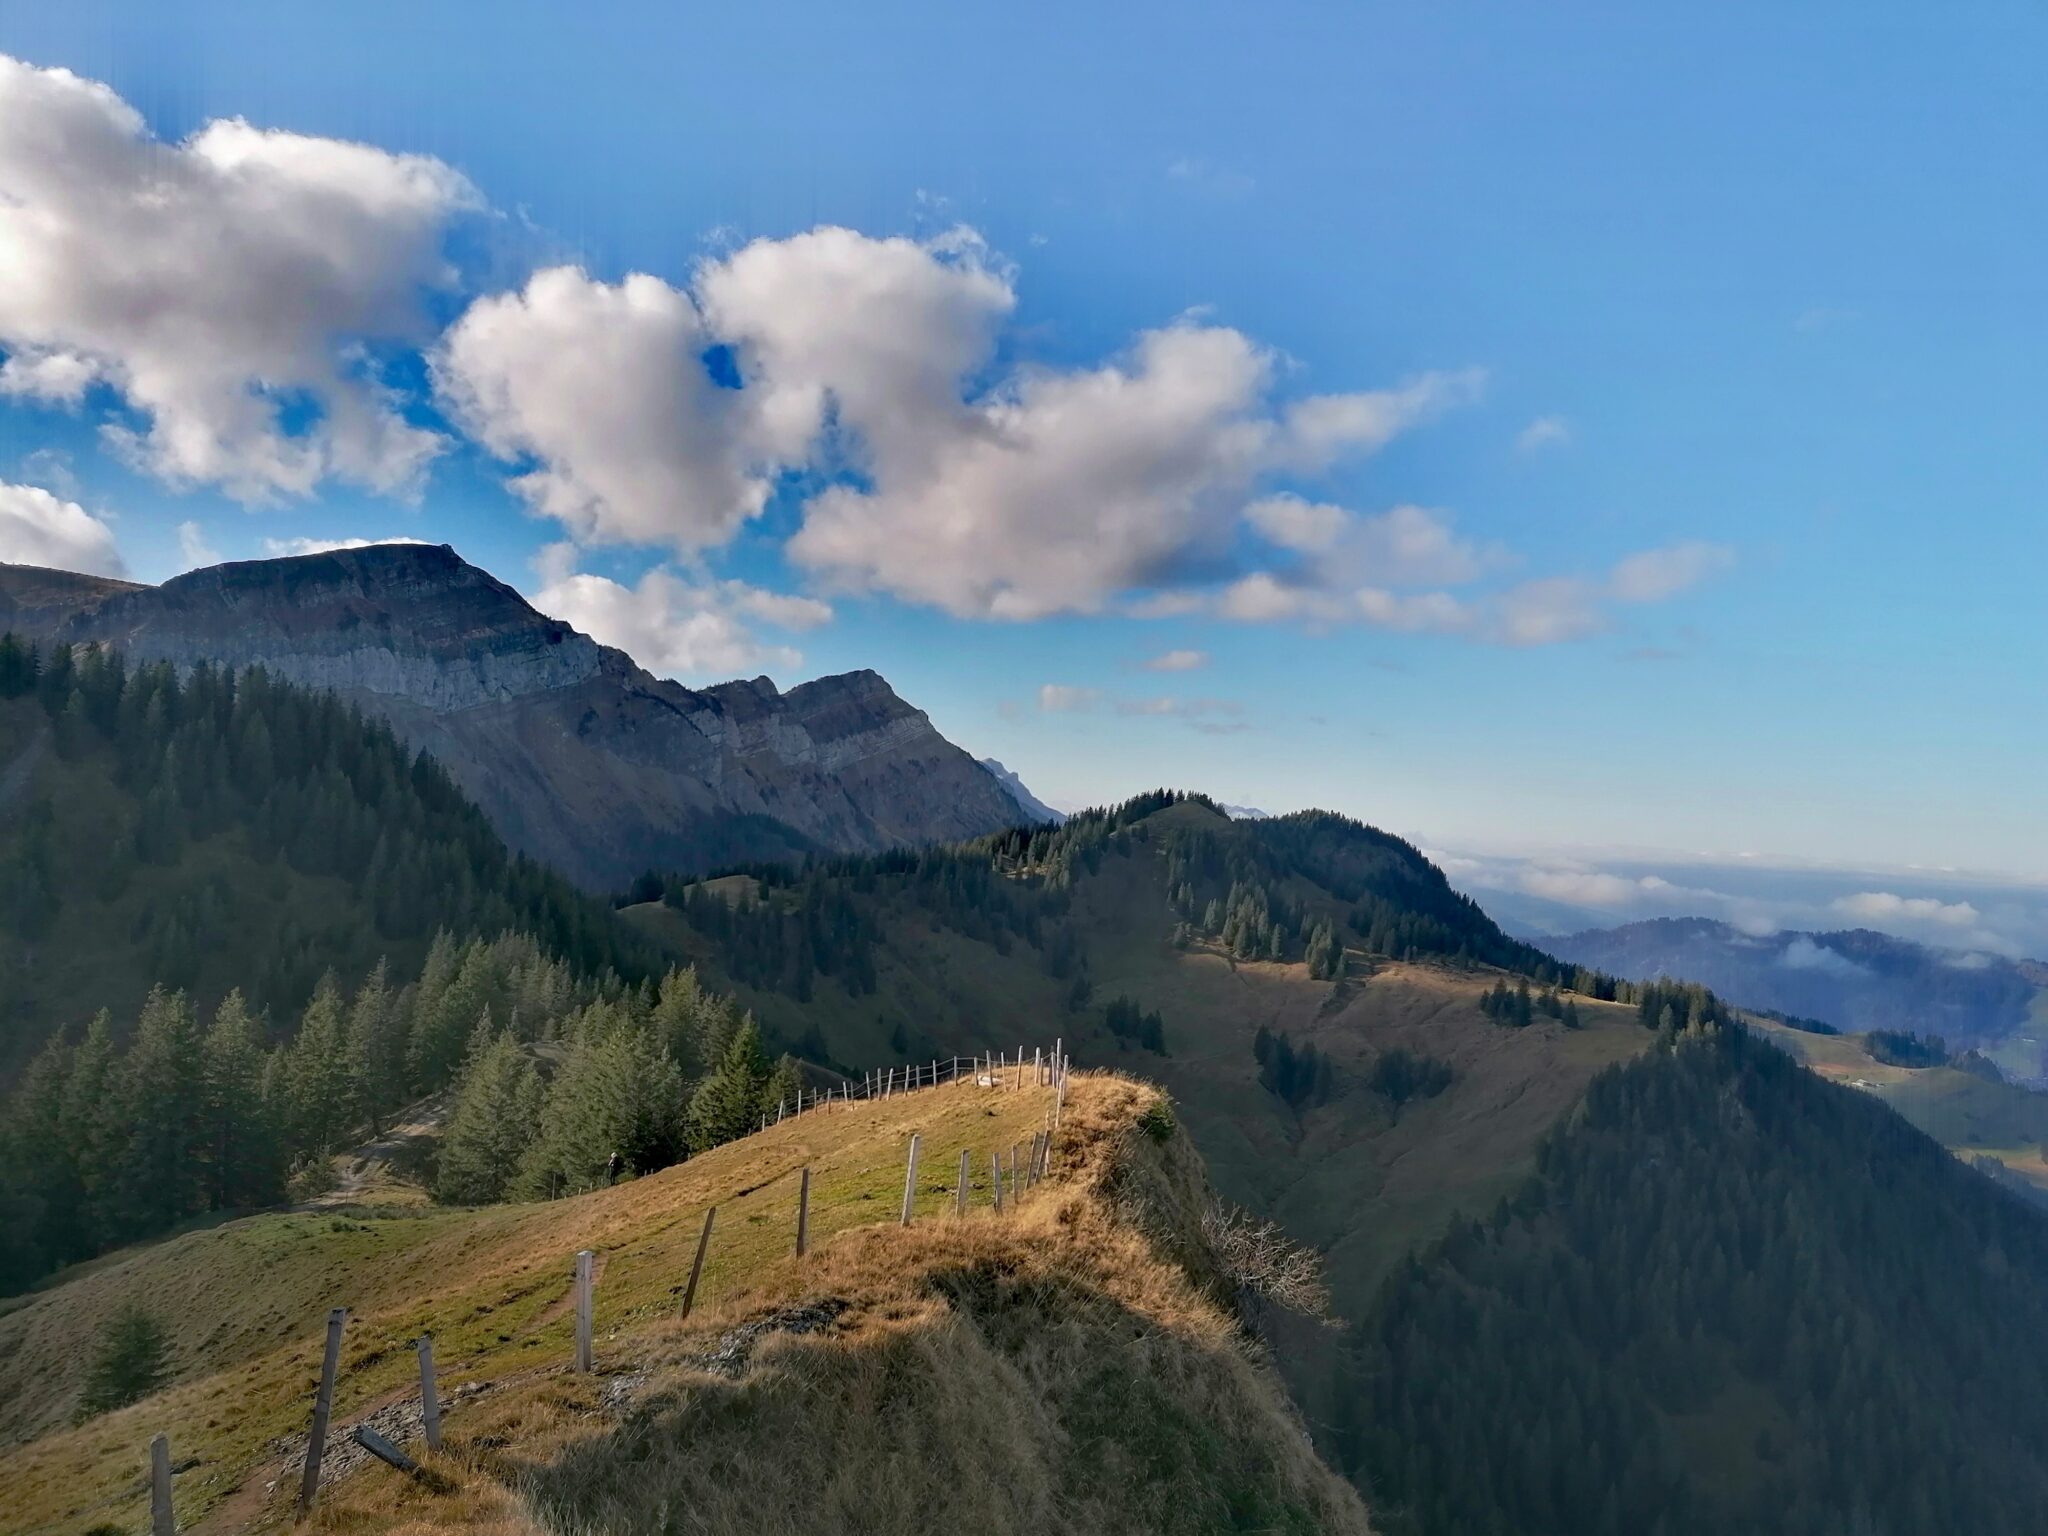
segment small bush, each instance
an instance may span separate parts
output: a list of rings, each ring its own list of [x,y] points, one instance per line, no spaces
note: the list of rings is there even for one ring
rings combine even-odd
[[[1328,1320],[1330,1299],[1319,1254],[1289,1238],[1277,1223],[1259,1220],[1240,1208],[1218,1203],[1203,1213],[1202,1232],[1220,1270],[1235,1288],[1241,1305],[1270,1302],[1318,1320]]]
[[[1140,1130],[1157,1142],[1164,1143],[1173,1136],[1176,1126],[1175,1118],[1168,1102],[1162,1098],[1150,1106],[1138,1117],[1137,1124]]]
[[[169,1344],[161,1324],[145,1310],[132,1304],[115,1315],[104,1328],[77,1412],[79,1422],[143,1398],[158,1389],[169,1377]]]

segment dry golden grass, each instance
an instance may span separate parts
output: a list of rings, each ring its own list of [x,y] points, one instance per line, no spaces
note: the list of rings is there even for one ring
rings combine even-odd
[[[0,1455],[12,1530],[62,1532],[141,1524],[140,1460],[150,1432],[165,1427],[174,1441],[181,1522],[199,1530],[265,1529],[286,1519],[297,1454],[276,1440],[303,1431],[325,1306],[353,1306],[331,1446],[368,1413],[413,1395],[411,1337],[431,1327],[442,1363],[450,1492],[430,1493],[378,1465],[344,1478],[324,1495],[320,1524],[341,1531],[872,1530],[963,1528],[1018,1529],[1016,1511],[1040,1510],[1034,1529],[1232,1529],[1214,1500],[1239,1498],[1273,1529],[1364,1529],[1355,1498],[1314,1460],[1275,1383],[1242,1356],[1229,1319],[1188,1273],[1203,1185],[1183,1137],[1162,1148],[1129,1129],[1155,1091],[1111,1076],[1078,1076],[1051,1179],[1000,1220],[987,1210],[987,1151],[1025,1141],[1043,1123],[1048,1094],[948,1087],[794,1121],[648,1179],[556,1204],[333,1221],[328,1215],[260,1217],[142,1251],[42,1296],[0,1322],[0,1422],[20,1444]],[[62,1368],[110,1310],[139,1296],[167,1318],[179,1343],[180,1380],[163,1394],[77,1429],[59,1428],[70,1394]],[[846,1304],[829,1334],[767,1336],[739,1381],[704,1373],[697,1361],[740,1321],[819,1296]],[[570,1258],[585,1245],[599,1251],[597,1376],[568,1374]],[[697,1312],[685,1325],[673,1317],[706,1203],[720,1209]],[[896,1226],[904,1148],[913,1129],[924,1137],[916,1227]],[[812,1254],[801,1262],[790,1252],[797,1169],[813,1167]],[[949,1215],[960,1148],[974,1151],[976,1215]]]
[[[454,1495],[432,1496],[381,1470],[345,1482],[326,1502],[320,1524],[338,1532],[867,1532],[1349,1531],[1367,1529],[1357,1497],[1314,1458],[1274,1379],[1247,1359],[1232,1321],[1193,1274],[1146,1233],[1182,1227],[1208,1199],[1199,1166],[1181,1136],[1161,1146],[1131,1129],[1157,1091],[1119,1077],[1079,1077],[1053,1177],[1012,1213],[852,1230],[805,1264],[783,1259],[688,1325],[662,1321],[614,1344],[595,1381],[552,1375],[510,1389],[470,1418],[439,1465],[458,1480]],[[706,1372],[702,1359],[737,1322],[825,1298],[846,1306],[829,1334],[766,1334],[737,1381]]]

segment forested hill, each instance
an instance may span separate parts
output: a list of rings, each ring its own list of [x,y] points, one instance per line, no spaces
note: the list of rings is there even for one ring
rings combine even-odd
[[[1747,1030],[1704,988],[1621,981],[1559,962],[1504,935],[1405,842],[1321,813],[1234,824],[1201,797],[1158,794],[1068,823],[921,854],[671,883],[627,915],[708,957],[751,1004],[829,1053],[926,1052],[942,1040],[1028,1040],[1027,1021],[1052,1016],[1084,1061],[1112,1061],[1167,1085],[1224,1193],[1324,1252],[1348,1347],[1280,1316],[1265,1319],[1278,1359],[1322,1443],[1367,1490],[1381,1527],[1411,1536],[1564,1536],[2033,1530],[2048,1487],[2048,1368],[2015,1344],[2048,1325],[2048,1224],[1865,1093],[1824,1082]]]
[[[431,759],[405,750],[389,729],[327,695],[276,682],[259,668],[234,673],[198,665],[182,678],[167,664],[131,668],[105,649],[39,649],[0,634],[0,1086],[58,1025],[82,1023],[103,1007],[132,1020],[152,985],[186,991],[205,1012],[236,986],[254,1011],[294,1017],[326,970],[359,979],[384,957],[402,974],[416,973],[437,930],[486,935],[522,930],[581,975],[639,978],[660,970],[656,948],[620,926],[607,908],[531,861],[510,855],[490,825]]]
[[[1335,1451],[1373,1496],[1380,1527],[1393,1533],[1750,1536],[2041,1531],[2048,1502],[2048,1357],[2031,1345],[2048,1329],[2048,1223],[1867,1096],[1825,1082],[1744,1029],[1712,1027],[1665,1034],[1652,1054],[1594,1081],[1579,1112],[1544,1140],[1535,1175],[1485,1220],[1460,1223],[1436,1249],[1404,1267],[1354,1333]]]

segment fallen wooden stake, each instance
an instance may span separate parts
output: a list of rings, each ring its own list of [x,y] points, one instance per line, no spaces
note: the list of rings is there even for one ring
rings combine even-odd
[[[437,1492],[450,1492],[455,1486],[449,1480],[418,1464],[402,1450],[376,1431],[364,1425],[357,1425],[350,1432],[351,1438],[367,1452]]]
[[[363,1425],[356,1425],[351,1432],[351,1438],[372,1455],[401,1471],[413,1475],[418,1475],[421,1470],[418,1464],[396,1446],[375,1431]]]

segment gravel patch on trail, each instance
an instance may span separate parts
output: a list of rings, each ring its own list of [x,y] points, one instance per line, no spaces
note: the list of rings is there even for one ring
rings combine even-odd
[[[776,1332],[800,1335],[831,1332],[851,1303],[843,1298],[822,1298],[793,1305],[752,1320],[724,1333],[712,1350],[693,1362],[708,1371],[737,1381],[743,1374],[761,1339]]]
[[[388,1403],[360,1419],[330,1425],[322,1463],[322,1484],[328,1484],[354,1472],[375,1460],[352,1436],[351,1431],[360,1424],[400,1447],[417,1451],[414,1441],[423,1446],[424,1429],[423,1410],[417,1395],[409,1395]],[[277,1437],[269,1445],[281,1469],[279,1475],[265,1486],[266,1495],[285,1483],[296,1485],[302,1475],[308,1439],[306,1432]],[[463,1383],[442,1400],[444,1425],[450,1411],[490,1389],[490,1383]]]

